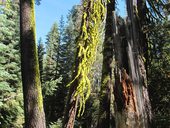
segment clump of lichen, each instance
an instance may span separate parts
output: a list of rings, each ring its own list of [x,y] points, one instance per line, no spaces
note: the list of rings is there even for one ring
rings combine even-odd
[[[73,80],[69,85],[71,85],[76,79],[78,83],[76,90],[76,91],[74,95],[75,99],[77,96],[79,99],[79,109],[78,116],[82,115],[85,109],[85,103],[88,98],[89,98],[91,91],[91,86],[90,81],[88,77],[89,73],[90,73],[91,67],[95,59],[96,54],[97,46],[100,40],[99,31],[100,27],[105,15],[105,8],[103,2],[102,4],[102,0],[84,0],[83,3],[84,10],[82,18],[81,30],[81,34],[79,36],[77,40],[77,47],[78,51],[77,54],[78,60],[79,60],[76,74],[74,79]]]

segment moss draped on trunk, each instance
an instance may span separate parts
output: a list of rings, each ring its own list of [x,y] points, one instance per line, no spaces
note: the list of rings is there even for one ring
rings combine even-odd
[[[85,109],[85,103],[88,98],[89,98],[91,91],[91,86],[90,81],[88,77],[89,73],[90,73],[91,67],[95,59],[96,53],[96,49],[99,42],[99,29],[105,13],[105,9],[102,0],[84,0],[83,3],[83,8],[84,6],[80,33],[76,41],[77,45],[77,51],[75,63],[75,70],[73,74],[73,79],[70,83],[69,85],[70,87],[67,102],[65,113],[64,124],[63,122],[63,127],[68,128],[73,128],[74,126],[74,122],[78,104],[79,106],[78,116],[82,115]]]

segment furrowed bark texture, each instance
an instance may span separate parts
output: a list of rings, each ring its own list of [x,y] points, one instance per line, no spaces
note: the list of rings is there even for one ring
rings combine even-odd
[[[24,102],[25,122],[24,127],[27,128],[45,128],[45,117],[43,107],[43,100],[41,91],[41,87],[39,70],[37,50],[36,46],[35,31],[35,24],[34,5],[34,1],[32,0],[20,0],[20,18],[21,38],[21,61],[22,75]]]
[[[110,2],[107,2],[107,11],[105,27],[105,37],[103,45],[103,58],[102,75],[101,85],[100,98],[99,115],[98,119],[98,123],[97,127],[100,128],[109,128],[112,123],[112,127],[114,127],[114,115],[111,116],[111,96],[113,93],[112,89],[113,87],[112,71],[113,69],[113,14],[115,10],[115,0],[110,0]]]
[[[144,59],[143,55],[145,51],[142,49],[145,47],[146,41],[144,36],[141,36],[141,31],[142,27],[138,19],[139,15],[138,16],[137,5],[138,0],[128,0],[127,3],[127,8],[128,16],[126,20],[120,19],[115,20],[115,46],[115,59],[117,64],[115,71],[115,86],[114,90],[116,106],[116,127],[119,128],[148,128],[150,119],[151,111],[150,103],[148,95],[147,86],[146,72],[144,63],[145,59]]]

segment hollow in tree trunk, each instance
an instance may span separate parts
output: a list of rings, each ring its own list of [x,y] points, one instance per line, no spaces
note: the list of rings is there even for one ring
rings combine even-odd
[[[145,60],[143,56],[144,51],[143,50],[145,46],[143,45],[147,43],[148,42],[142,42],[144,41],[143,36],[140,36],[141,29],[140,22],[138,19],[137,2],[136,0],[128,0],[127,3],[127,8],[128,16],[126,20],[127,21],[125,21],[121,19],[119,21],[119,25],[117,25],[117,31],[116,35],[119,35],[117,39],[119,39],[115,43],[115,53],[116,59],[115,59],[117,63],[115,71],[115,86],[114,90],[116,106],[116,127],[119,128],[148,128],[151,116],[151,110],[150,103],[148,95],[147,86],[146,72],[144,62]]]

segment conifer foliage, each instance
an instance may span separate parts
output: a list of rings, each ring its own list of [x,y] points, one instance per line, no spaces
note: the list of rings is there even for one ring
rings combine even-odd
[[[127,18],[118,17],[119,12],[117,8],[119,1],[111,0],[83,0],[80,5],[75,5],[69,13],[66,20],[62,15],[59,21],[53,23],[46,37],[39,38],[37,45],[36,42],[35,19],[34,8],[35,4],[41,6],[41,0],[0,0],[0,128],[46,128],[44,127],[53,128],[120,128],[134,127],[151,128],[168,128],[170,125],[169,115],[170,115],[169,107],[170,75],[170,43],[169,45],[170,38],[169,34],[170,22],[169,17],[170,3],[166,0],[152,1],[154,0],[125,0],[127,11]]]
[[[0,5],[0,127],[17,127],[15,128],[21,127],[24,121],[23,114],[23,104],[22,99],[23,101],[22,94],[21,84],[20,63],[20,50],[19,45],[20,41],[19,36],[19,5],[17,0],[16,2],[12,2],[8,3],[9,7],[7,8],[2,5]]]

